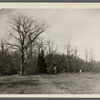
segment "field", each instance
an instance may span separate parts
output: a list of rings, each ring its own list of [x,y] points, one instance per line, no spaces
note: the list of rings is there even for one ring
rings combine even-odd
[[[0,94],[100,94],[100,74],[84,73],[79,74],[79,73],[66,73],[61,74],[49,75],[51,74],[43,75],[39,75],[23,76],[16,75],[8,76],[4,76],[0,77]]]

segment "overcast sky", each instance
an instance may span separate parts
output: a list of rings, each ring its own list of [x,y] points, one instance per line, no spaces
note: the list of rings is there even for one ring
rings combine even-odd
[[[59,49],[59,52],[64,53],[65,53],[65,45],[70,42],[72,45],[73,46],[77,46],[78,48],[78,55],[82,58],[84,59],[85,57],[85,49],[92,50],[96,60],[100,61],[100,9],[64,9],[27,9],[29,10],[25,9],[21,10],[1,9],[0,12],[0,34],[2,34],[6,37],[7,22],[9,17],[17,13],[17,12],[21,12],[26,14],[26,15],[30,16],[34,19],[42,20],[47,22],[49,26],[47,31],[43,34],[43,37],[48,38],[50,38],[55,41],[55,44],[57,44]]]

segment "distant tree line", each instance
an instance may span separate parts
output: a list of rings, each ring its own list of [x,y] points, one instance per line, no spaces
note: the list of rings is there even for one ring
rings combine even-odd
[[[88,53],[86,49],[85,53],[85,60],[81,59],[78,55],[78,48],[76,47],[72,47],[70,43],[67,43],[65,47],[66,53],[64,54],[58,52],[58,50],[57,46],[55,46],[54,42],[52,42],[49,38],[47,41],[40,37],[40,35],[46,31],[48,27],[48,25],[44,22],[40,22],[31,18],[27,16],[22,14],[18,14],[10,19],[9,22],[10,29],[9,29],[8,33],[11,37],[12,38],[12,42],[9,42],[2,38],[0,44],[0,74],[3,75],[21,74],[22,75],[41,74],[51,74],[55,73],[78,72],[81,70],[83,72],[94,72],[99,73],[100,71],[100,62],[96,62],[94,59],[92,52]],[[90,60],[88,60],[89,58],[90,56]]]

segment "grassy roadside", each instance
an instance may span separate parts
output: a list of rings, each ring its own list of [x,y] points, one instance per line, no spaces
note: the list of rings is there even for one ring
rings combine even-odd
[[[80,73],[82,74],[75,73],[71,74],[73,73],[68,73],[64,74],[59,74],[49,75],[51,74],[43,75],[39,75],[23,76],[16,75],[8,76],[4,76],[0,77],[0,94],[100,94],[100,74],[86,73]]]

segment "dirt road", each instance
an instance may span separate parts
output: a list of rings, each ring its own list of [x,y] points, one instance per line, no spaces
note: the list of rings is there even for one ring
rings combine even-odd
[[[0,94],[100,94],[100,74],[78,74],[74,73],[76,74],[67,74],[51,75],[40,75],[24,76],[14,75],[10,76],[6,76],[0,77]]]
[[[0,80],[0,94],[10,94],[8,93],[13,94],[58,94],[65,93],[65,92],[57,87],[48,79],[44,78],[40,75],[32,76],[19,76],[16,75],[12,76],[2,77]]]

